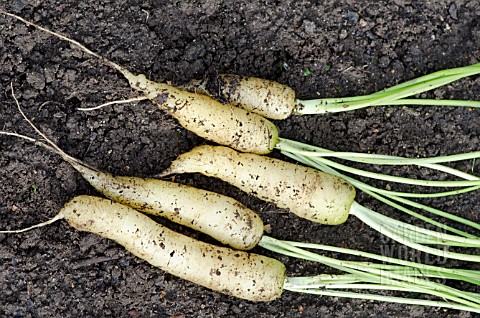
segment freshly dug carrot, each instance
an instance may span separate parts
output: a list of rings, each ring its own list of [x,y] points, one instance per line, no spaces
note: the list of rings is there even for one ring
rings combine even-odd
[[[304,293],[342,297],[373,299],[392,302],[432,306],[479,312],[479,294],[459,290],[431,281],[428,277],[442,277],[479,285],[472,270],[448,269],[395,259],[363,252],[315,244],[281,241],[265,236],[260,243],[262,247],[281,254],[324,264],[347,273],[338,275],[327,274],[308,277],[286,277],[284,265],[277,260],[255,254],[251,254],[213,246],[176,233],[156,223],[144,215],[128,207],[103,199],[87,196],[80,196],[71,200],[56,216],[49,220],[24,229],[0,231],[0,233],[22,233],[64,219],[73,227],[79,230],[93,233],[113,240],[120,244],[133,254],[171,274],[219,292],[252,301],[270,301],[280,297],[283,290]],[[362,293],[336,291],[331,289],[363,289],[405,290],[443,298],[444,302]],[[346,262],[314,253],[298,247],[333,251],[377,259],[398,265],[377,264],[370,262]]]
[[[60,213],[71,226],[78,230],[97,234],[117,242],[134,255],[171,274],[221,293],[253,301],[271,301],[281,296],[283,289],[285,277],[285,266],[277,260],[256,254],[211,245],[177,233],[155,222],[146,216],[129,207],[108,200],[90,196],[79,196],[74,198],[64,206]]]
[[[247,77],[231,74],[220,74],[214,77],[210,77],[200,80],[194,80],[180,87],[192,92],[207,95],[226,103],[237,106],[271,119],[284,119],[289,117],[294,111],[296,104],[295,94],[294,90],[287,86],[274,81],[253,77]]]
[[[413,79],[381,90],[371,94],[358,96],[331,98],[325,98],[306,100],[296,99],[294,91],[287,86],[265,79],[227,74],[221,74],[201,80],[195,80],[181,86],[187,90],[211,96],[225,103],[230,103],[261,115],[267,118],[278,119],[284,119],[292,115],[323,114],[350,111],[375,106],[408,105],[449,106],[480,108],[480,101],[432,99],[427,98],[415,99],[410,97],[444,86],[466,77],[480,74],[480,62],[467,66],[442,70]]]
[[[123,67],[95,53],[76,41],[57,33],[44,28],[13,14],[0,10],[0,12],[23,22],[36,28],[75,45],[84,52],[97,58],[103,63],[117,70],[125,76],[132,88],[141,92],[160,108],[176,118],[183,127],[208,140],[231,147],[239,151],[263,154],[271,152],[278,141],[278,130],[274,124],[261,116],[243,109],[223,104],[208,96],[188,92],[163,83],[158,83],[147,79],[143,74],[135,75]]]
[[[164,217],[174,222],[188,227],[208,235],[222,243],[241,250],[247,250],[255,247],[262,237],[263,233],[263,223],[260,217],[253,211],[232,198],[208,191],[172,182],[149,178],[144,178],[125,176],[115,176],[98,170],[70,156],[57,147],[47,145],[40,141],[19,134],[0,131],[0,134],[14,136],[29,140],[58,154],[83,176],[95,189],[110,199],[149,214]]]
[[[254,154],[240,153],[226,147],[205,145],[197,147],[187,153],[180,155],[162,175],[163,176],[178,173],[189,173],[196,172],[221,179],[261,199],[274,203],[281,208],[286,208],[300,217],[316,222],[333,225],[340,224],[346,220],[355,197],[355,189],[350,183],[338,177],[310,168],[263,156],[259,156]]]

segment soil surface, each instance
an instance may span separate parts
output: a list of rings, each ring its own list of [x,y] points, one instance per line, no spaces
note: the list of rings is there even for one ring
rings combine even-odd
[[[0,8],[72,37],[96,52],[154,80],[181,84],[189,80],[219,73],[233,73],[270,79],[292,86],[299,98],[335,97],[365,94],[441,69],[468,65],[480,61],[480,4],[476,1],[417,1],[403,0],[381,1],[227,1],[213,0],[201,1],[127,0],[117,1],[1,0]],[[469,313],[443,309],[309,295],[285,292],[280,299],[269,303],[254,303],[219,294],[172,276],[131,255],[116,243],[92,234],[76,231],[63,221],[22,234],[0,236],[0,317],[388,317],[475,317]],[[178,155],[206,141],[183,129],[174,119],[147,102],[118,105],[91,112],[80,112],[75,109],[138,96],[120,74],[68,44],[0,14],[0,129],[36,136],[17,112],[10,89],[12,81],[18,101],[34,123],[68,153],[102,170],[116,174],[149,177],[161,172]],[[411,157],[446,155],[480,149],[480,111],[468,108],[398,106],[372,108],[339,114],[297,117],[277,122],[281,136],[335,150],[365,152]],[[38,223],[54,216],[69,199],[81,194],[99,195],[73,169],[56,155],[23,141],[3,136],[0,140],[0,228],[15,229]],[[222,182],[195,174],[177,176],[176,181],[232,196],[258,212],[268,227],[270,236],[281,239],[323,243],[445,266],[480,269],[478,265],[419,254],[383,237],[353,217],[341,226],[332,227],[313,224],[250,196]],[[475,221],[480,217],[480,194],[476,192],[455,197],[441,198],[424,202]],[[480,94],[479,77],[462,80],[421,97],[477,99]],[[311,275],[331,271],[323,266],[276,255],[257,247],[255,252],[275,257],[286,264],[288,276]],[[371,170],[416,178],[446,178],[438,173],[410,168],[370,167]],[[357,198],[359,203],[408,222],[418,222],[360,193]],[[453,164],[459,169],[479,174],[479,160]],[[211,242],[207,237],[159,220],[177,231]],[[381,187],[413,191],[421,189],[369,181]],[[476,291],[474,287],[451,282],[456,287]]]

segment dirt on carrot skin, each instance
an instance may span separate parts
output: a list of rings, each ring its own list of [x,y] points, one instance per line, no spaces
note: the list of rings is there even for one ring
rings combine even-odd
[[[220,73],[231,73],[272,79],[291,86],[300,98],[330,97],[365,94],[437,70],[471,64],[480,60],[480,6],[477,1],[311,1],[155,1],[89,2],[4,0],[0,7],[47,27],[71,36],[91,49],[136,72],[141,72],[154,80],[181,84],[195,78]],[[298,294],[287,292],[278,300],[268,303],[253,303],[218,294],[166,274],[129,254],[116,244],[100,237],[75,231],[63,221],[47,227],[19,235],[0,235],[0,316],[5,317],[255,317],[452,317],[473,315],[450,310]],[[8,87],[13,81],[17,97],[30,118],[68,153],[110,173],[151,177],[166,168],[176,156],[206,141],[179,127],[176,121],[147,102],[110,107],[87,113],[76,111],[77,107],[89,107],[113,100],[136,96],[121,75],[67,44],[0,14],[0,129],[33,134],[17,112]],[[385,107],[332,115],[296,117],[277,122],[281,136],[341,151],[360,151],[412,157],[442,155],[480,149],[480,111],[466,108]],[[64,203],[77,194],[97,194],[72,168],[55,155],[32,145],[10,138],[0,137],[0,209],[1,229],[23,228],[54,216]],[[352,217],[344,225],[333,227],[316,225],[251,197],[224,183],[197,175],[180,175],[176,181],[230,195],[258,211],[275,238],[331,244],[444,266],[480,269],[478,265],[454,261],[417,253],[379,235]],[[475,221],[480,219],[480,194],[472,194],[424,201]],[[479,99],[480,81],[478,77],[455,83],[424,96],[442,98]],[[285,263],[289,275],[311,275],[330,271],[319,265],[278,256],[257,247],[256,252],[275,257]],[[374,167],[376,171],[420,178],[434,178],[436,173],[410,168]],[[358,202],[409,222],[414,221],[359,193]],[[453,164],[459,169],[479,173],[479,160]],[[210,239],[168,223],[171,228],[201,239]],[[415,189],[382,183],[372,184],[404,190]],[[476,290],[465,284],[451,283],[456,287]]]

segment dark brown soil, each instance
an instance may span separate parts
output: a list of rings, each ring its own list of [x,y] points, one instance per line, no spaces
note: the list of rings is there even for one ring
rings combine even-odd
[[[480,59],[480,6],[478,1],[417,1],[403,0],[381,1],[222,1],[218,0],[196,1],[58,1],[1,0],[0,7],[47,27],[71,36],[96,52],[155,80],[182,83],[191,79],[224,72],[263,77],[290,85],[302,99],[366,94],[436,70],[472,64]],[[95,235],[75,231],[64,222],[18,235],[0,235],[0,317],[410,317],[474,317],[453,310],[314,296],[287,292],[278,300],[268,303],[253,303],[218,294],[167,274],[132,256],[118,245]],[[75,109],[136,96],[121,75],[67,44],[0,14],[0,129],[34,135],[16,110],[10,91],[12,81],[19,100],[29,117],[68,153],[108,172],[125,175],[152,176],[164,170],[176,156],[205,141],[180,127],[175,120],[146,102],[109,107],[85,114]],[[480,110],[461,108],[400,107],[373,108],[335,115],[295,117],[278,123],[282,136],[335,150],[368,152],[413,157],[444,155],[480,149]],[[3,136],[0,140],[0,228],[7,229],[26,227],[52,217],[70,199],[78,194],[97,194],[71,167],[56,156],[30,144]],[[313,224],[251,197],[228,185],[199,175],[181,175],[175,180],[232,196],[259,212],[275,238],[322,243],[391,255],[407,259],[416,253],[382,237],[352,216],[343,226],[330,227]],[[475,221],[479,220],[480,194],[475,193],[425,202]],[[470,78],[428,94],[433,97],[475,99],[480,95],[480,79]],[[278,256],[258,248],[256,252],[276,257],[286,264],[289,275],[313,275],[327,270],[322,266]],[[375,167],[376,171],[420,178],[433,178],[435,173],[409,168]],[[480,269],[478,265],[436,258],[422,254],[415,258],[425,263]],[[411,218],[403,216],[359,193],[360,203],[410,222]],[[454,164],[460,169],[479,174],[479,160]],[[201,239],[205,237],[169,224],[173,228]],[[476,291],[473,287],[452,283],[457,287]]]

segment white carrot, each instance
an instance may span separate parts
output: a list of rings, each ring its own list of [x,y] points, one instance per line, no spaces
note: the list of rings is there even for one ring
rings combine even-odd
[[[74,198],[63,207],[56,219],[63,217],[71,226],[78,230],[97,234],[117,242],[134,255],[171,274],[221,293],[253,301],[271,301],[281,296],[283,289],[285,277],[285,266],[277,260],[256,254],[216,246],[202,242],[170,230],[131,208],[108,200],[90,196],[79,196]]]
[[[176,173],[197,172],[223,180],[259,198],[273,203],[282,208],[286,208],[299,216],[315,222],[334,225],[342,223],[346,220],[355,197],[355,189],[350,183],[338,177],[310,168],[263,156],[259,156],[254,154],[240,153],[226,147],[205,146],[197,147],[187,153],[180,155],[162,175],[163,176]]]
[[[206,234],[223,243],[237,249],[246,250],[253,248],[260,240],[263,234],[263,223],[260,217],[253,211],[234,199],[212,192],[172,182],[149,178],[143,178],[127,176],[114,176],[91,167],[61,151],[32,138],[18,134],[0,131],[0,134],[13,136],[29,140],[41,146],[56,152],[74,168],[99,192],[111,199],[146,213],[167,218],[173,222],[186,226]]]
[[[73,44],[86,53],[94,56],[105,64],[114,68],[126,77],[131,87],[141,92],[160,108],[176,118],[183,127],[208,140],[231,147],[240,151],[264,154],[271,152],[278,141],[278,130],[274,124],[258,114],[249,112],[244,109],[223,104],[212,98],[204,95],[192,93],[176,88],[164,83],[158,83],[147,79],[143,74],[135,75],[123,67],[95,53],[76,41],[42,27],[13,14],[0,10],[0,12]]]
[[[279,241],[266,236],[261,241],[261,246],[281,254],[320,263],[347,273],[342,275],[323,274],[309,277],[286,277],[284,265],[277,260],[260,255],[214,246],[185,236],[172,231],[129,207],[104,199],[88,196],[77,196],[67,203],[55,217],[45,222],[20,230],[0,231],[0,233],[20,233],[64,219],[75,229],[96,234],[115,241],[124,247],[134,255],[171,274],[211,289],[218,292],[252,301],[270,301],[279,298],[284,290],[321,295],[356,298],[450,308],[475,312],[480,312],[478,294],[459,290],[431,281],[429,277],[439,277],[471,282],[478,285],[477,272],[470,270],[448,269],[399,260],[353,250],[306,243]],[[296,246],[301,246],[316,249],[323,249],[378,259],[398,265],[380,264],[350,261],[346,262],[307,251]],[[443,298],[444,301],[433,301],[365,293],[343,292],[336,289],[351,289],[394,290],[425,294]]]
[[[185,89],[210,96],[259,114],[265,117],[275,119],[284,119],[292,115],[320,114],[351,111],[374,106],[408,105],[447,106],[480,108],[480,101],[415,98],[411,97],[449,84],[469,76],[480,74],[480,62],[467,66],[442,70],[416,78],[370,94],[358,96],[331,98],[325,98],[306,100],[296,99],[294,91],[288,86],[269,80],[253,77],[246,77],[228,74],[221,74],[200,80],[194,80],[180,87]]]

